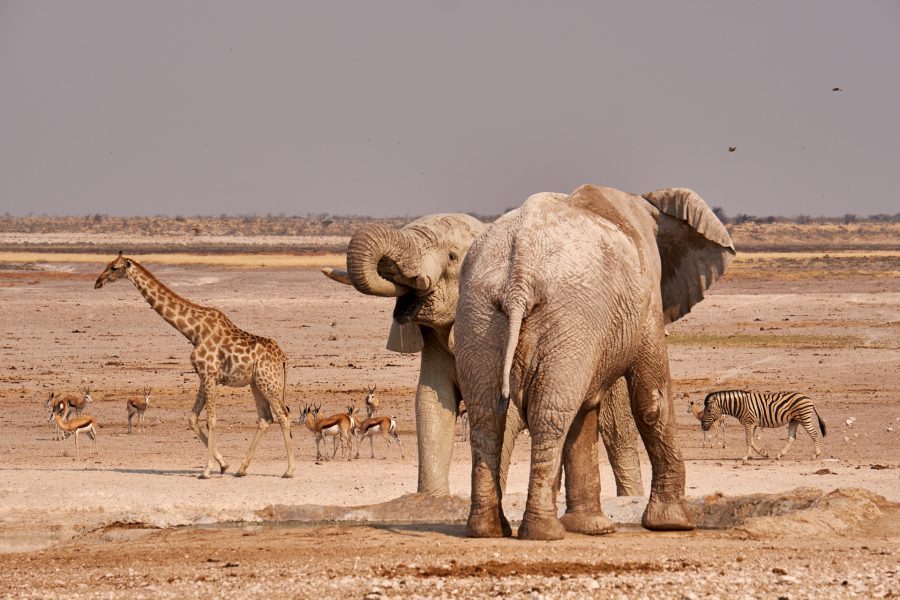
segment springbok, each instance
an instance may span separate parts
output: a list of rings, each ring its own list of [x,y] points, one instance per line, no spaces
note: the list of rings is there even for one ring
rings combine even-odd
[[[380,405],[380,400],[376,396],[375,392],[377,387],[377,385],[367,389],[367,394],[364,401],[366,409],[367,417],[370,419],[375,416]]]
[[[360,422],[357,417],[358,413],[359,414],[355,406],[351,404],[352,405],[348,405],[347,414],[350,420],[350,434],[355,437],[358,433],[359,424]]]
[[[345,441],[349,451],[347,455],[349,461],[352,457],[352,445],[350,437],[350,418],[347,413],[340,413],[327,418],[319,418],[318,414],[320,410],[319,406],[314,407],[307,405],[302,412],[299,422],[307,427],[315,435],[316,447],[316,461],[321,460],[322,456],[320,449],[320,444],[326,436],[332,436],[339,439],[343,456]],[[337,447],[335,445],[331,459],[335,458]]]
[[[71,396],[66,396],[60,400],[63,404],[64,408],[62,415],[63,421],[68,420],[69,410],[69,404],[68,400]],[[67,436],[67,432],[64,432],[58,425],[54,424],[55,429],[54,436],[54,440],[63,440]],[[55,392],[51,390],[49,395],[44,404],[44,409],[49,408],[54,401],[55,396]]]
[[[721,417],[713,423],[710,429],[714,430],[717,443],[721,432],[722,448],[725,448],[725,423],[724,417]],[[698,421],[702,422],[703,416],[703,410],[699,408],[696,402],[692,400],[689,404],[687,412],[693,415]],[[709,432],[703,429],[703,438],[702,447],[705,449]],[[713,442],[710,436],[709,443],[711,449],[713,446]]]
[[[76,417],[80,417],[82,414],[88,403],[92,403],[91,390],[87,387],[78,389],[82,394],[82,398],[72,395],[65,396],[69,406],[74,412]]]
[[[126,404],[126,413],[128,421],[128,433],[132,435],[132,420],[136,415],[138,418],[138,427],[142,435],[145,431],[144,420],[144,415],[150,403],[151,389],[145,388],[142,392],[143,399],[129,399]]]
[[[396,430],[396,419],[393,417],[374,417],[367,419],[360,424],[359,429],[360,432],[357,437],[357,447],[356,458],[359,458],[359,450],[363,439],[367,437],[370,442],[370,446],[371,458],[374,458],[374,448],[372,436],[380,432],[389,447],[392,443],[391,438],[395,439],[400,449],[401,458],[404,458],[402,444]]]
[[[55,420],[58,427],[66,432],[74,432],[76,449],[75,460],[79,460],[79,433],[86,433],[91,437],[93,450],[97,452],[96,442],[97,430],[96,419],[92,416],[79,416],[67,421],[63,420],[61,414],[64,412],[66,403],[62,400],[54,402],[48,421]]]

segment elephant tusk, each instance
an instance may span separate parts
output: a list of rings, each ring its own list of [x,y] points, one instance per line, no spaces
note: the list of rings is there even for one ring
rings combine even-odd
[[[330,279],[346,285],[353,285],[346,270],[336,269],[329,267],[321,268],[321,272]]]

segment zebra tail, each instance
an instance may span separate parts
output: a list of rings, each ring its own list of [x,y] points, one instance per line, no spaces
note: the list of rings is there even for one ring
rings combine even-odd
[[[823,438],[827,436],[826,429],[826,425],[824,421],[822,420],[817,411],[815,411],[822,434]]]

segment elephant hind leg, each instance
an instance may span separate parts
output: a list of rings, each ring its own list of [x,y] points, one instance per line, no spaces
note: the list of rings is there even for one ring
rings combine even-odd
[[[627,374],[633,414],[651,462],[652,474],[650,498],[642,519],[642,526],[652,530],[687,530],[695,528],[695,521],[684,500],[685,480],[685,470],[683,458],[675,437],[675,410],[672,396],[666,349],[663,341],[651,341],[646,344]]]
[[[582,413],[582,407],[587,399],[592,374],[587,369],[576,375],[551,363],[542,365],[533,378],[540,383],[525,393],[523,400],[527,405],[526,418],[531,437],[531,467],[526,508],[517,536],[522,539],[545,540],[561,539],[565,534],[565,528],[558,518],[556,499],[564,446],[570,431],[576,423],[580,429],[573,434],[572,443],[582,454],[584,447],[590,445],[590,435],[596,436],[596,412],[589,419],[588,429],[580,430],[584,425],[584,418],[588,413]],[[582,462],[576,468],[584,477],[591,468],[596,469],[596,457],[577,456]],[[599,503],[599,481],[594,485],[589,485],[583,490],[585,498],[596,493]],[[585,500],[584,506],[597,506],[594,500]]]
[[[511,528],[503,513],[501,501],[502,491],[500,480],[500,458],[504,427],[502,418],[494,408],[495,401],[492,399],[479,402],[475,401],[467,404],[472,435],[470,437],[473,467],[472,472],[472,501],[466,529],[468,537],[508,537],[512,535]]]

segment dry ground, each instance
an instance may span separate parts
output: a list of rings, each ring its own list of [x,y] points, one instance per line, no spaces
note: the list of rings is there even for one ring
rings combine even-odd
[[[576,536],[555,543],[467,540],[458,521],[435,523],[428,514],[414,515],[423,525],[255,525],[272,505],[359,505],[385,501],[415,490],[416,462],[412,405],[418,358],[384,351],[392,301],[363,297],[306,267],[258,267],[271,257],[242,259],[241,266],[144,262],[157,276],[187,298],[225,310],[241,328],[277,339],[291,360],[288,399],[295,412],[306,402],[321,403],[333,413],[362,400],[364,387],[377,384],[386,411],[398,417],[406,458],[376,442],[377,460],[337,461],[315,464],[311,434],[295,427],[299,474],[292,481],[278,478],[286,463],[281,438],[274,428],[266,435],[248,477],[195,480],[206,456],[186,425],[197,382],[188,362],[189,344],[155,314],[127,281],[96,291],[91,285],[107,257],[91,262],[29,262],[0,255],[0,417],[6,448],[0,468],[0,547],[11,554],[0,554],[0,593],[18,596],[300,595],[461,595],[681,597],[743,593],[762,597],[883,596],[897,588],[897,511],[840,534],[750,537],[732,529],[656,535],[630,527],[600,540]],[[774,493],[801,487],[869,489],[894,502],[900,501],[898,434],[900,426],[900,259],[894,251],[867,255],[745,255],[689,316],[671,327],[670,355],[677,397],[679,440],[688,463],[688,495]],[[742,434],[731,420],[726,448],[701,448],[698,424],[686,411],[687,401],[721,388],[798,389],[810,393],[828,426],[822,460],[813,461],[811,440],[802,431],[786,460],[742,462]],[[50,389],[72,393],[82,384],[95,389],[91,411],[100,421],[99,455],[73,460],[73,439],[55,443],[42,404]],[[220,447],[233,466],[243,457],[254,427],[255,413],[248,390],[224,390],[220,405]],[[527,478],[527,437],[522,438],[515,456],[506,504],[513,519],[522,513]],[[147,385],[155,390],[144,436],[125,433],[125,400]],[[454,457],[450,486],[455,494],[468,494],[469,445],[460,439]],[[610,501],[609,510],[622,522],[635,522],[644,501]],[[784,430],[763,432],[762,445],[772,450],[783,443]],[[234,527],[168,527],[225,522],[244,523]],[[613,489],[608,466],[603,468],[604,490]]]

